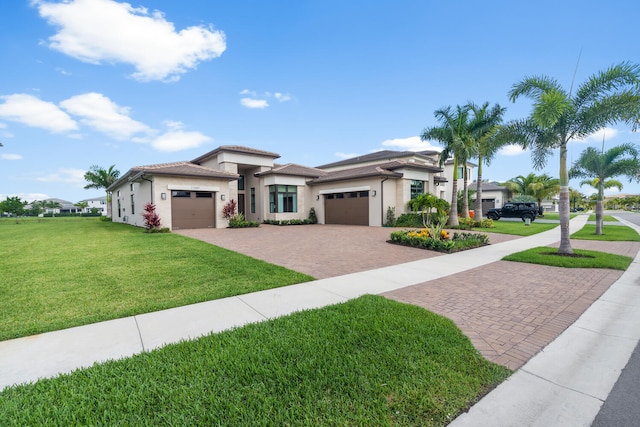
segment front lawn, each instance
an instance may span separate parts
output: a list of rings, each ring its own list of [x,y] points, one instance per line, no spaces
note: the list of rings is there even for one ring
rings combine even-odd
[[[332,425],[339,426],[443,426],[510,375],[509,369],[487,362],[451,321],[418,307],[391,301],[379,296],[365,296],[343,304],[307,311],[174,345],[119,361],[114,361],[31,385],[11,387],[0,393],[0,425],[135,425],[304,426]]]
[[[494,227],[490,228],[472,228],[473,231],[496,233],[515,235],[524,236],[528,236],[549,230],[559,226],[559,224],[553,223],[544,223],[536,221],[533,222],[529,225],[525,225],[524,221],[512,221],[497,220],[493,221]]]
[[[603,235],[595,235],[596,227],[594,224],[586,224],[582,229],[570,235],[572,239],[590,240],[611,241],[640,241],[640,235],[631,227],[619,225],[605,225],[602,230]]]
[[[53,218],[40,221],[21,221],[19,225],[12,220],[0,220],[0,269],[2,276],[0,283],[0,340],[24,336],[241,294],[308,281],[311,277],[196,240],[174,234],[147,234],[140,228],[94,219],[73,219]]]
[[[542,246],[511,254],[503,258],[503,260],[545,265],[568,268],[604,268],[620,270],[626,270],[634,259],[626,256],[595,251],[577,249],[573,249],[575,256],[558,255],[557,248]]]

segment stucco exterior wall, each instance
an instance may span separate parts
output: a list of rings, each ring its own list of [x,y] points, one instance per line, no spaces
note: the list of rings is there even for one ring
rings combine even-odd
[[[215,202],[216,228],[223,228],[227,226],[227,222],[222,216],[222,210],[224,205],[231,197],[233,193],[228,180],[201,179],[182,177],[160,176],[146,177],[152,179],[153,183],[144,180],[125,183],[113,191],[112,198],[112,221],[125,223],[144,228],[144,205],[151,200],[156,206],[156,212],[160,218],[162,227],[172,228],[171,203],[171,190],[198,191],[214,191]],[[131,214],[131,197],[133,193],[135,210]],[[118,212],[118,199],[120,203],[120,216]],[[220,200],[224,194],[225,201]],[[133,183],[133,192],[130,188]],[[230,181],[236,184],[237,181]]]

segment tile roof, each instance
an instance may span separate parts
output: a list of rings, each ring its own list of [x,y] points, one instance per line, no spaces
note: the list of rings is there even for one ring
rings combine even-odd
[[[355,165],[361,163],[389,160],[388,161],[400,158],[417,156],[426,158],[433,161],[433,155],[439,155],[439,152],[435,150],[429,150],[417,152],[409,151],[381,150],[377,152],[355,157],[340,161],[319,166],[320,169],[342,166]]]
[[[368,165],[363,167],[352,168],[329,172],[325,175],[314,179],[310,181],[311,184],[315,184],[334,181],[354,179],[379,176],[402,177],[403,174],[381,167],[381,165]]]
[[[221,152],[232,152],[255,155],[272,158],[274,159],[280,157],[280,155],[276,153],[262,150],[255,149],[250,147],[231,145],[227,145],[225,146],[221,146],[192,160],[191,162],[196,163],[200,163],[205,160],[216,155]]]
[[[291,163],[281,165],[275,165],[271,170],[260,172],[255,174],[255,176],[262,176],[274,174],[283,175],[288,175],[310,177],[314,178],[323,176],[327,174],[327,172],[320,169],[309,167]]]
[[[181,162],[177,162],[142,166],[138,166],[131,168],[131,172],[149,172],[150,174],[163,175],[173,175],[199,177],[214,178],[220,178],[233,180],[238,178],[238,174],[213,169],[201,166],[190,162],[183,161]]]

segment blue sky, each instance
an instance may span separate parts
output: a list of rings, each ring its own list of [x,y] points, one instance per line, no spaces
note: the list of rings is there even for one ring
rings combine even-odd
[[[83,175],[91,165],[114,166],[123,173],[134,166],[193,159],[220,145],[243,145],[279,153],[278,162],[316,166],[382,149],[413,150],[432,148],[417,137],[425,127],[435,125],[434,110],[468,101],[498,103],[507,107],[506,120],[527,116],[531,106],[526,98],[511,104],[506,95],[512,85],[526,76],[546,74],[569,88],[580,55],[575,82],[583,82],[589,75],[623,61],[640,63],[637,28],[640,5],[637,1],[473,1],[451,2],[421,0],[375,1],[266,1],[142,0],[129,3],[103,0],[34,1],[15,0],[2,2],[0,17],[0,143],[0,199],[16,195],[28,200],[56,197],[74,202],[104,194],[99,190],[84,190]],[[558,176],[558,158],[550,158],[544,170],[533,170],[529,153],[511,148],[502,151],[484,171],[485,179],[501,181],[532,172]],[[604,131],[605,149],[627,141],[640,146],[640,136],[622,124]],[[569,144],[569,160],[574,161],[587,146],[601,147],[603,134]],[[640,193],[640,184],[624,181],[623,193]],[[584,187],[580,190],[589,196],[594,190]]]

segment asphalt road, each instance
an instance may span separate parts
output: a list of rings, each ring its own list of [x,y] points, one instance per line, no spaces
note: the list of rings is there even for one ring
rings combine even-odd
[[[640,342],[634,350],[630,359],[627,365],[623,370],[618,380],[594,421],[591,427],[606,427],[615,426],[619,427],[632,426],[640,426]],[[634,213],[610,212],[615,215],[627,221],[640,225],[640,213]]]

